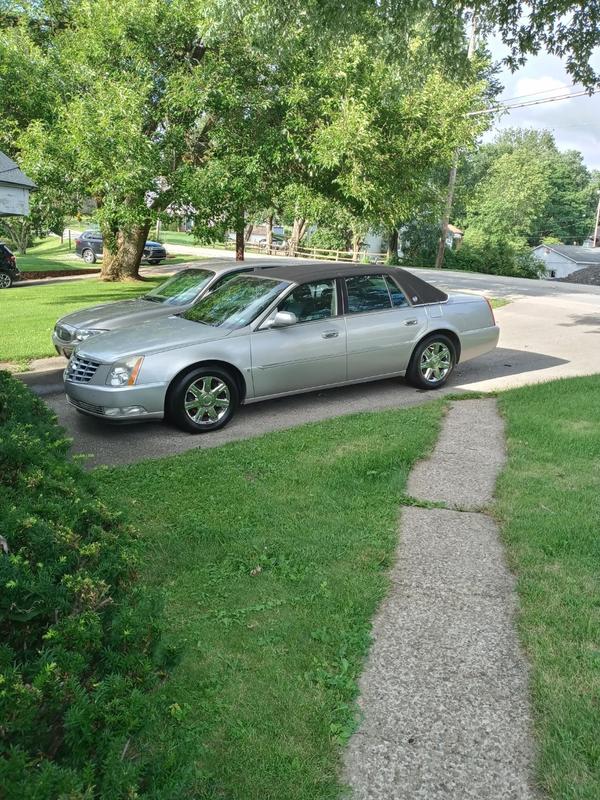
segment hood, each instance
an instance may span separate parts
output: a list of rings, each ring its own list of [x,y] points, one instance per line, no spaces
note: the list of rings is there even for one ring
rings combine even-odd
[[[139,297],[138,299],[119,301],[85,308],[62,317],[58,323],[74,326],[79,329],[100,328],[112,330],[132,324],[132,319],[137,323],[163,316],[167,316],[185,310],[184,308],[145,300]]]
[[[218,339],[227,338],[233,331],[186,320],[179,317],[170,316],[131,327],[98,335],[83,342],[77,349],[78,354],[101,362],[108,363],[135,355],[147,355]]]

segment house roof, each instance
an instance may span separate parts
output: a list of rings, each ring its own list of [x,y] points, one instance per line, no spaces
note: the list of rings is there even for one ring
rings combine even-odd
[[[457,227],[451,224],[448,224],[448,231],[454,234],[461,235],[463,235],[463,231]]]
[[[585,265],[600,265],[600,247],[592,248],[573,245],[556,244],[548,245],[543,244],[533,249],[536,251],[544,248],[552,251],[578,264]]]
[[[22,188],[31,189],[37,188],[36,184],[22,172],[16,163],[2,152],[0,150],[0,184],[14,186]]]

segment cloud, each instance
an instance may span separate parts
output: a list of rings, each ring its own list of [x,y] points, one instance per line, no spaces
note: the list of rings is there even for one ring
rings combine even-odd
[[[587,166],[592,169],[600,169],[600,93],[592,96],[584,96],[512,110],[496,119],[492,130],[485,135],[484,140],[488,141],[494,137],[497,131],[511,127],[519,127],[552,130],[559,150],[576,149],[582,153]],[[573,84],[560,59],[544,52],[532,58],[515,74],[505,68],[498,77],[505,87],[499,100],[510,100],[512,105],[527,100],[544,100],[561,93],[581,91],[582,87]],[[493,58],[500,60],[507,50],[497,38],[489,43]],[[593,60],[595,67],[600,70],[600,53],[596,53]]]

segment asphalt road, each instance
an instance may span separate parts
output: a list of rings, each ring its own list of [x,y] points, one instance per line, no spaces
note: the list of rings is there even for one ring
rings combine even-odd
[[[493,353],[459,365],[444,392],[491,391],[557,378],[600,372],[600,288],[552,282],[430,270],[414,270],[427,279],[449,290],[472,291],[510,299],[510,304],[495,311],[501,330],[499,346]],[[125,464],[174,454],[198,447],[213,447],[229,442],[336,416],[388,408],[402,407],[424,402],[440,394],[416,390],[399,378],[270,401],[241,408],[231,424],[221,431],[193,436],[176,430],[166,423],[111,425],[79,414],[67,404],[62,393],[44,397],[73,439],[73,453],[86,454],[88,466]]]

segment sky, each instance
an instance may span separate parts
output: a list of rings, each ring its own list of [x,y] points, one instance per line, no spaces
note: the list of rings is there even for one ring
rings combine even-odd
[[[548,129],[553,132],[558,148],[562,150],[575,149],[582,153],[586,166],[591,169],[600,169],[600,93],[592,96],[585,96],[513,110],[496,120],[493,129],[485,135],[484,142],[493,139],[496,131],[511,127],[526,127],[540,130]],[[542,99],[555,95],[583,90],[581,86],[574,88],[560,58],[543,53],[529,58],[528,63],[514,74],[504,67],[498,77],[504,88],[499,100],[535,94],[531,99]],[[499,61],[506,53],[506,49],[498,38],[487,43],[494,59]],[[593,60],[596,70],[600,71],[600,51]],[[525,97],[515,103],[529,99]]]

